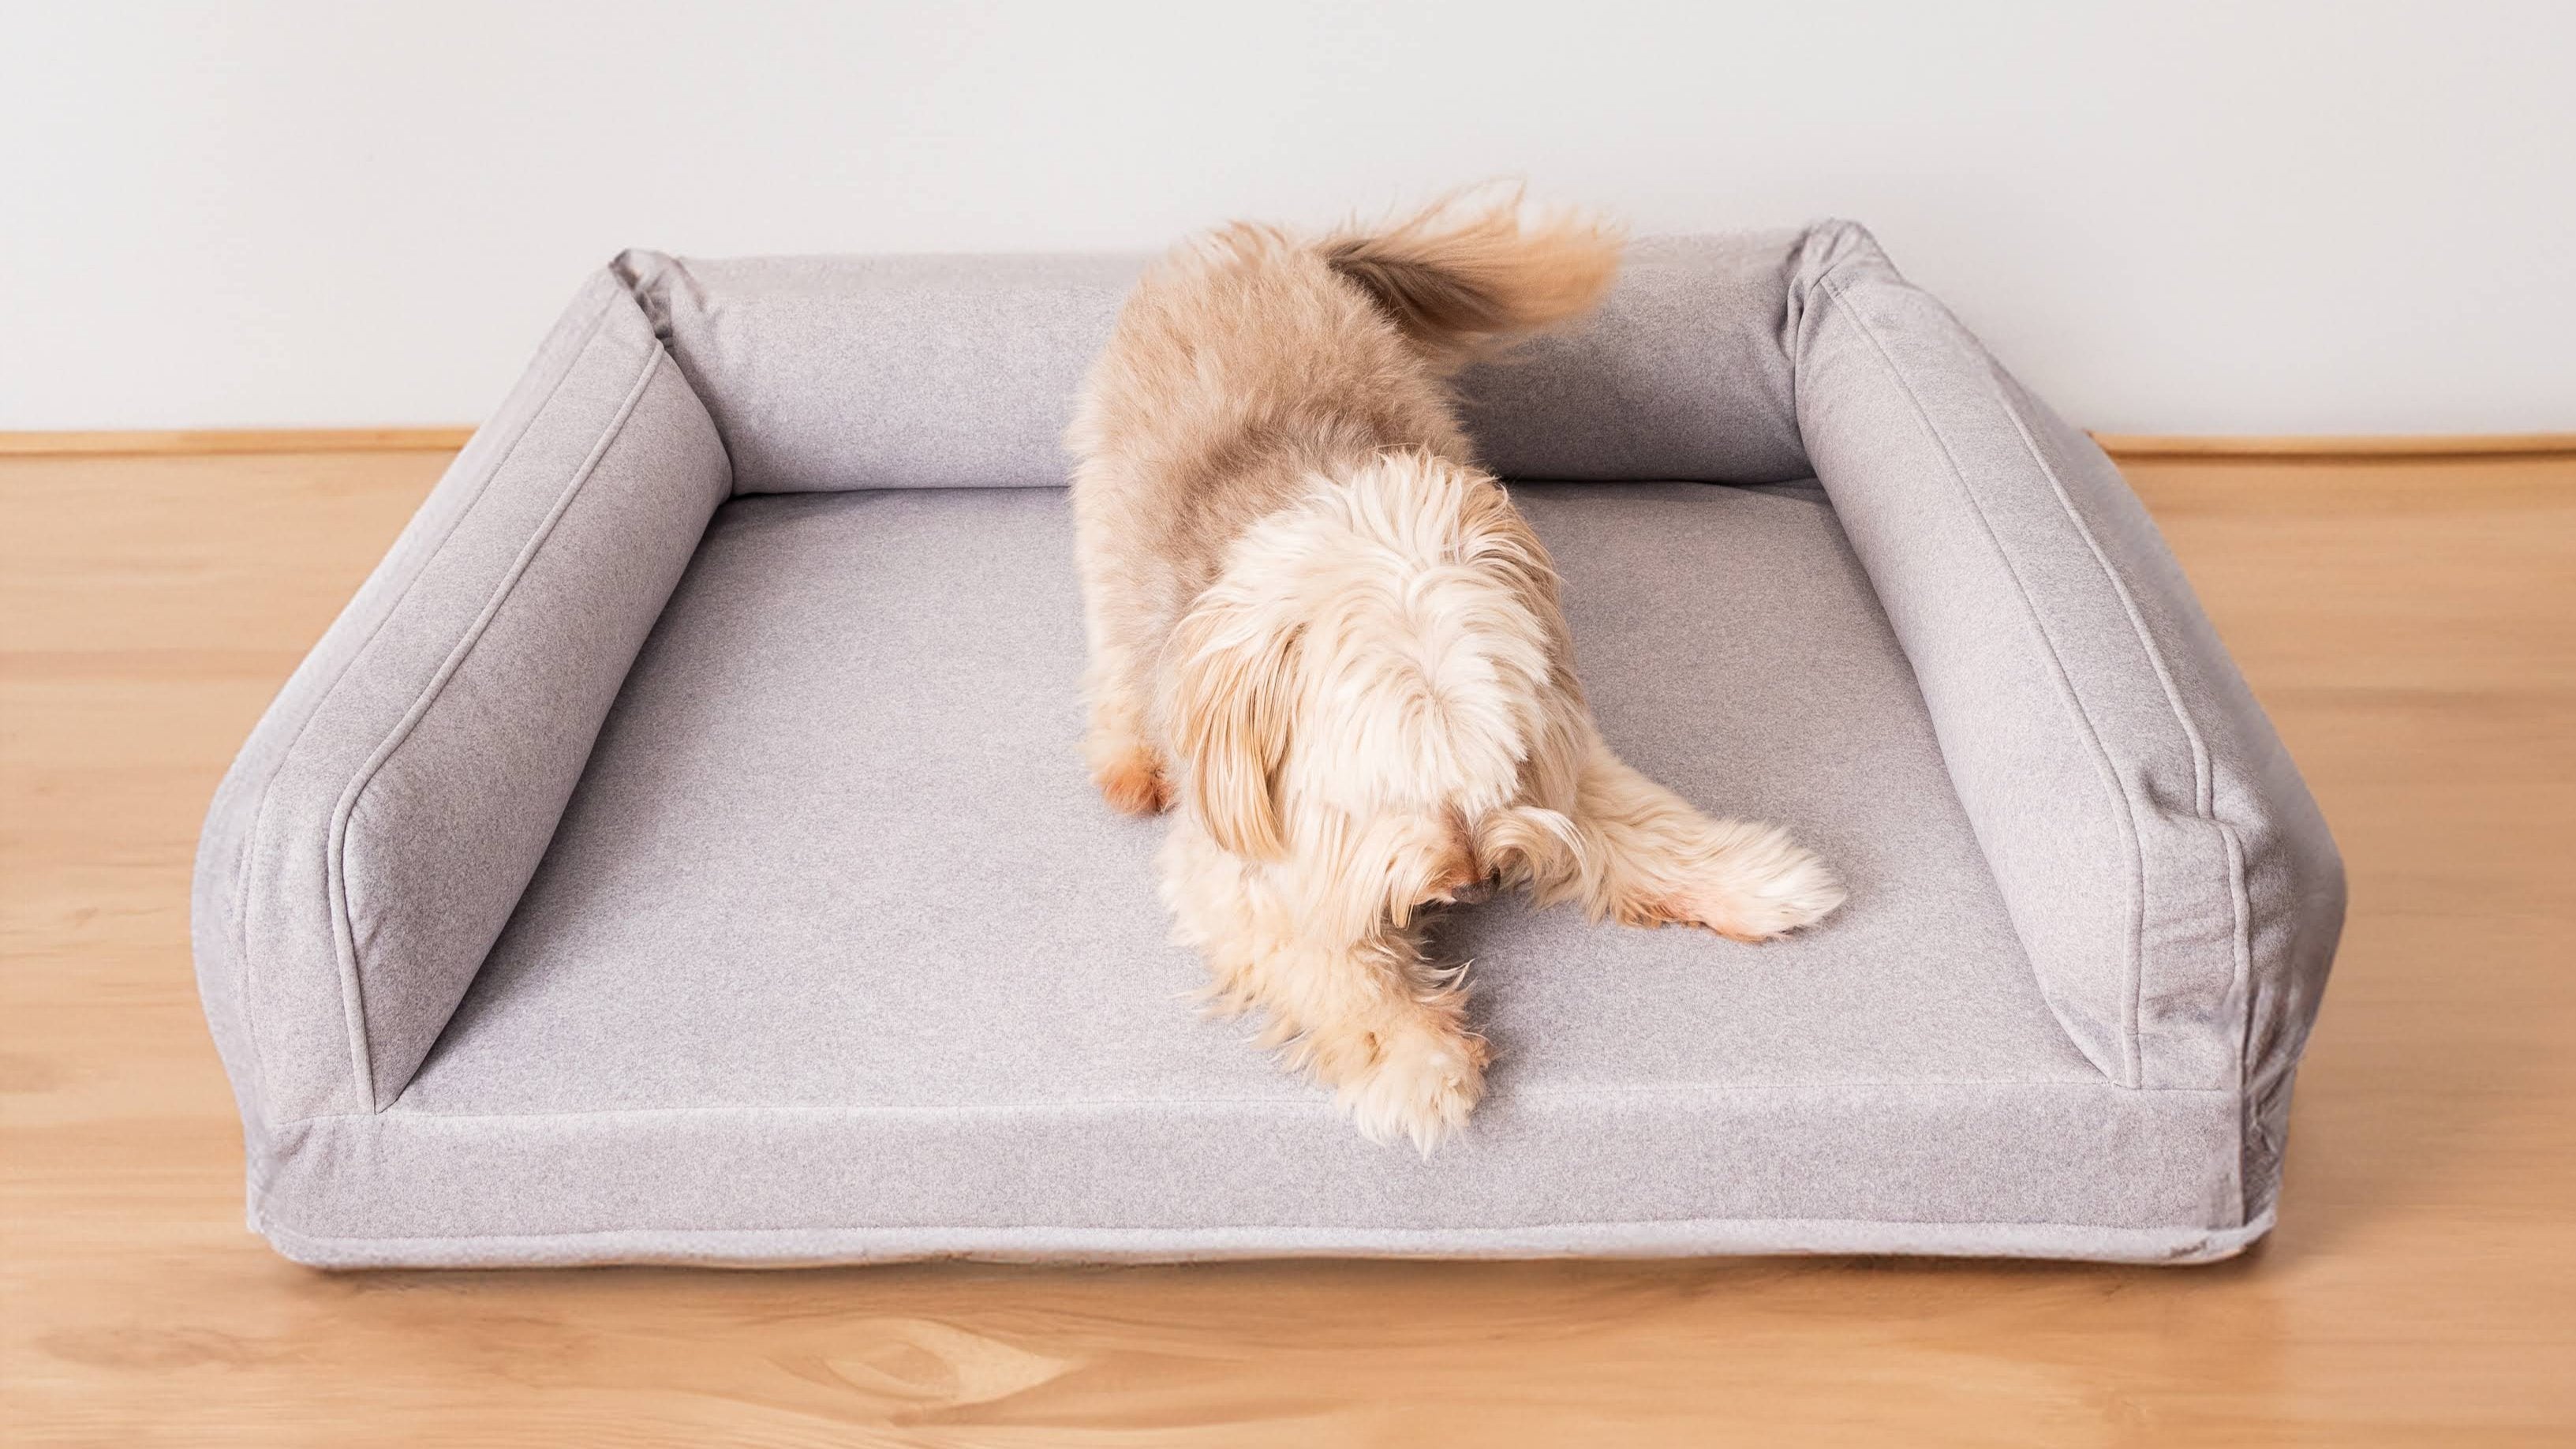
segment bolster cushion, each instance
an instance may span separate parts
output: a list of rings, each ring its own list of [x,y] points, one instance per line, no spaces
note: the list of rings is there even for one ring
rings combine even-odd
[[[1903,281],[1863,229],[1826,223],[1798,247],[1789,299],[1799,435],[1918,678],[1948,767],[2048,999],[2079,1046],[2114,1082],[2138,1088],[2242,1088],[2249,1098],[2248,1183],[2268,1185],[2286,1111],[2288,1076],[2321,991],[2343,915],[2344,877],[2320,814],[2144,510],[2100,449],[2019,386],[1941,303]]]
[[[914,487],[1059,487],[1068,480],[1062,441],[1082,378],[1145,259],[1111,256],[682,259],[631,250],[616,262],[711,413],[731,455],[738,493]],[[1807,477],[1782,334],[1796,231],[1733,236],[1647,239],[1633,244],[1616,291],[1581,329],[1532,339],[1461,377],[1462,412],[1486,464],[1508,478],[1777,482]]]
[[[391,551],[272,705],[217,793],[202,841],[195,916],[201,985],[219,1043],[252,1116],[275,1120],[376,1110],[400,1091],[443,1028],[533,874],[628,668],[730,484],[728,466],[710,420],[625,287],[604,272],[581,293],[499,413],[461,454]]]

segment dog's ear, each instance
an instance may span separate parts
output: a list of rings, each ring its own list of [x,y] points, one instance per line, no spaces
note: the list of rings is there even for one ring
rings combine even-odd
[[[1187,763],[1186,799],[1212,837],[1226,850],[1255,859],[1277,859],[1285,854],[1277,796],[1278,774],[1286,755],[1293,708],[1291,675],[1298,643],[1297,626],[1274,611],[1218,588],[1205,596],[1173,630],[1165,707],[1166,725],[1176,753]]]

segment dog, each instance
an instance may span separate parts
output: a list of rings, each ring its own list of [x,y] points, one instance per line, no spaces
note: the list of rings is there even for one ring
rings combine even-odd
[[[1464,1017],[1463,970],[1424,959],[1425,912],[1499,885],[1631,926],[1696,925],[1750,943],[1816,923],[1844,899],[1827,867],[1772,826],[1713,819],[1620,761],[1601,738],[1577,679],[1556,570],[1499,482],[1476,465],[1449,384],[1459,367],[1518,336],[1581,318],[1612,285],[1623,249],[1616,230],[1576,214],[1532,215],[1517,198],[1476,206],[1453,199],[1391,224],[1312,237],[1241,222],[1183,243],[1143,275],[1085,381],[1069,436],[1077,558],[1088,634],[1086,764],[1109,805],[1142,816],[1178,807],[1157,864],[1176,939],[1205,956],[1214,1009],[1265,1015],[1264,1042],[1326,1087],[1370,1140],[1408,1138],[1426,1155],[1480,1100],[1489,1048]]]

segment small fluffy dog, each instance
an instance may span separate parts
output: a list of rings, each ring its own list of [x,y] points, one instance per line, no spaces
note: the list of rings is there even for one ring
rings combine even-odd
[[[1578,217],[1525,220],[1518,200],[1479,211],[1444,203],[1397,225],[1306,240],[1269,226],[1234,224],[1180,246],[1141,280],[1087,381],[1068,444],[1079,460],[1071,490],[1089,639],[1087,762],[1109,803],[1139,815],[1181,805],[1159,863],[1177,940],[1204,953],[1220,1008],[1266,1012],[1266,1041],[1330,1088],[1370,1139],[1407,1135],[1426,1154],[1480,1099],[1487,1047],[1465,1022],[1459,973],[1423,959],[1424,910],[1497,882],[1634,926],[1686,923],[1754,942],[1816,922],[1843,899],[1827,868],[1773,827],[1711,819],[1621,762],[1601,740],[1579,685],[1549,555],[1493,477],[1475,466],[1446,381],[1459,365],[1504,338],[1578,318],[1609,288],[1621,256],[1615,235]]]

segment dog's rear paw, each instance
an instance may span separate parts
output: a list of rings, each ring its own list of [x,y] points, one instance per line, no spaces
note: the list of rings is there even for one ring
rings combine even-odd
[[[1164,812],[1172,803],[1172,790],[1158,754],[1145,746],[1133,745],[1094,754],[1092,778],[1106,801],[1119,812],[1149,817]]]
[[[1483,1092],[1483,1074],[1489,1053],[1484,1040],[1444,1014],[1430,1013],[1363,1033],[1349,1056],[1338,1076],[1336,1098],[1364,1136],[1380,1144],[1406,1137],[1427,1157],[1446,1135],[1462,1127]]]
[[[1809,926],[1823,919],[1844,902],[1847,893],[1815,854],[1793,844],[1784,832],[1768,827],[1745,827],[1746,836],[1712,859],[1697,878],[1664,905],[1660,914],[1673,921],[1703,926],[1722,936],[1742,942],[1760,942]]]

